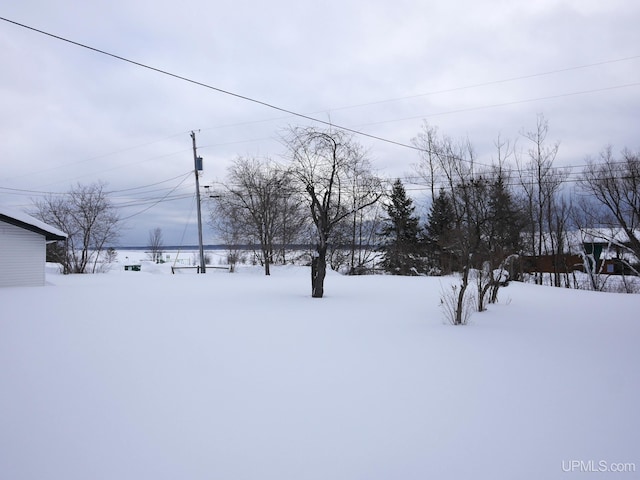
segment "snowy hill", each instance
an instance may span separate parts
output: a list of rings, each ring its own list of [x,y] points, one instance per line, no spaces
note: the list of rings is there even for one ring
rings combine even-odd
[[[170,273],[170,266],[144,263],[140,273],[114,268],[109,274],[62,276],[49,271],[47,288],[0,288],[0,471],[6,479],[352,479],[501,479],[634,478],[637,473],[607,473],[615,469],[640,467],[640,373],[640,296],[586,292],[512,283],[501,291],[501,303],[473,316],[471,325],[457,328],[444,323],[438,306],[441,287],[452,279],[417,277],[346,277],[334,274],[327,277],[325,299],[311,299],[309,271],[302,267],[279,267],[267,278],[256,268],[245,267],[233,275],[216,269],[204,275]]]

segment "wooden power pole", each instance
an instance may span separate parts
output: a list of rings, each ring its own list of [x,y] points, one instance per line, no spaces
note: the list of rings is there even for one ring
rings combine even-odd
[[[192,131],[190,135],[192,139],[194,162],[194,168],[196,188],[197,206],[198,232],[200,264],[200,273],[206,273],[206,264],[204,255],[201,212],[201,202],[199,186],[199,171],[203,170],[202,158],[197,156],[195,132]]]

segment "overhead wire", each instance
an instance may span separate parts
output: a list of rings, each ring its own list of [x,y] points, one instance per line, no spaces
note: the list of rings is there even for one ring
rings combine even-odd
[[[640,55],[635,55],[627,57],[580,65],[542,72],[489,81],[468,85],[438,90],[411,95],[342,106],[336,107],[332,107],[305,113],[308,115],[313,115],[323,113],[364,107],[435,95],[500,84],[561,73],[615,63],[640,59]],[[287,116],[227,124],[204,128],[201,130],[205,130],[236,127],[283,120],[291,117]],[[559,97],[589,93],[606,90],[608,88],[580,92],[575,92],[558,95]],[[527,102],[551,99],[556,97],[539,97],[541,98],[518,101],[515,102]],[[477,108],[488,108],[509,105],[512,103],[478,106]],[[369,124],[357,125],[360,126],[365,126],[397,121],[396,119]],[[430,115],[442,115],[452,113],[458,113],[458,111],[453,111],[433,114]],[[622,88],[638,84],[628,84],[609,88]]]
[[[26,189],[20,189],[8,187],[4,187],[0,186],[0,192],[5,194],[14,195],[33,196],[33,194],[40,195],[67,195],[66,192],[42,191]],[[7,192],[3,192],[4,189]]]
[[[394,102],[410,99],[455,92],[470,89],[501,84],[533,78],[546,76],[576,70],[609,64],[633,60],[640,59],[640,55],[636,55],[627,57],[586,64],[559,69],[513,77],[503,79],[493,80],[469,85],[438,90],[406,96],[351,105],[347,106],[332,108],[315,112],[311,114],[320,113],[326,111],[335,111]]]
[[[582,95],[631,87],[640,86],[640,82],[631,83],[575,92],[570,92],[554,95],[542,97],[491,104],[446,111],[413,116],[390,120],[358,124],[357,127],[371,126],[403,121],[410,120],[420,119],[437,116],[441,116],[487,109],[521,104],[539,101],[550,100],[573,96]]]
[[[178,250],[172,266],[175,267],[181,252],[184,245],[184,241],[186,234],[187,229],[193,213],[194,208],[196,204],[196,195],[194,194],[191,201],[189,213],[185,222]]]
[[[110,195],[114,207],[123,208],[130,208],[139,206],[148,205],[143,209],[135,213],[122,218],[120,220],[127,220],[143,213],[158,205],[158,204],[180,200],[192,197],[193,193],[185,193],[173,194],[179,188],[180,188],[193,172],[192,170],[187,173],[158,182],[126,189],[103,192]],[[174,186],[164,195],[142,198],[135,198],[120,196],[113,196],[112,193],[120,193],[144,189],[174,180],[180,178],[180,182]],[[52,195],[67,196],[71,194],[70,192],[58,192],[18,189],[6,187],[0,187],[0,193],[27,196],[31,197]],[[167,189],[161,189],[157,190],[137,192],[145,195]],[[2,192],[7,189],[10,192]],[[123,201],[118,201],[118,199],[123,199]]]
[[[124,62],[193,84],[205,88],[269,108],[297,117],[356,134],[384,142],[401,146],[415,150],[420,150],[416,147],[411,145],[377,136],[334,124],[329,121],[323,120],[266,102],[233,92],[202,82],[133,60],[78,42],[69,39],[43,30],[38,29],[4,17],[0,17],[1,20],[15,25],[68,43],[83,48],[105,55]]]
[[[188,198],[193,194],[191,193],[179,193],[172,195],[152,198],[140,199],[133,199],[119,203],[114,201],[114,206],[121,208],[128,208],[152,204],[153,207],[159,203],[165,203],[177,200]]]
[[[183,81],[285,113],[290,116],[301,118],[317,123],[329,126],[357,135],[418,151],[434,153],[424,147],[405,143],[370,134],[356,129],[335,124],[330,121],[310,116],[325,110],[304,114],[263,101],[233,92],[133,60],[20,23],[6,18],[0,17],[4,21],[103,55]],[[366,106],[474,88],[505,83],[619,62],[639,59],[640,55],[610,60],[532,74],[485,82],[465,86],[385,100],[335,108],[329,110],[339,110]],[[639,82],[576,92],[569,92],[561,94],[542,97],[501,103],[395,119],[358,125],[358,127],[369,126],[441,115],[445,115],[532,102],[600,92],[610,90],[640,86]],[[159,198],[134,199],[128,204],[120,204],[124,207],[144,205],[147,201],[152,203],[149,207],[125,218],[132,218],[152,208],[159,203],[187,197],[182,195],[174,196],[169,196],[187,179],[187,175],[182,181],[165,195]],[[0,190],[8,190],[10,194],[21,195],[36,194],[61,194],[57,192],[42,192],[1,187]],[[167,180],[144,186],[113,191],[109,193],[123,193],[128,191],[141,190],[148,187],[158,185],[181,177],[181,175]],[[573,174],[569,167],[567,177],[561,182],[566,183],[578,181],[569,177]],[[486,167],[490,166],[479,162],[474,162],[477,166]],[[126,151],[137,147],[132,147],[121,151]],[[208,144],[199,148],[208,148]],[[89,160],[83,160],[75,163],[80,163]],[[107,155],[92,158],[100,158]]]
[[[164,196],[159,199],[147,207],[135,213],[121,219],[122,220],[127,220],[134,217],[139,215],[149,210],[165,200],[172,193],[184,183],[192,172],[187,173],[183,179],[172,189]]]
[[[49,195],[69,195],[69,192],[49,191],[30,189],[22,189],[0,186],[0,193],[22,195],[38,196]],[[192,173],[192,169],[190,171],[167,179],[152,183],[124,189],[116,190],[108,190],[103,193],[107,194],[122,193],[131,191],[140,190],[159,185],[163,183],[167,183],[173,180],[184,177],[184,176]],[[150,192],[141,192],[145,194]],[[1,192],[5,190],[8,192]]]
[[[127,192],[137,190],[141,190],[152,186],[156,186],[161,184],[166,183],[192,173],[192,170],[189,170],[189,172],[181,174],[171,178],[157,182],[145,185],[123,189],[117,190],[113,190],[106,192],[110,194]]]
[[[346,132],[418,151],[425,151],[425,149],[417,146],[389,139],[344,126],[306,114],[301,113],[267,102],[243,95],[227,90],[177,74],[100,49],[9,19],[4,17],[0,17],[4,21],[15,25],[50,37],[109,57],[183,81],[256,104],[300,118],[342,130]],[[453,91],[480,86],[495,84],[557,73],[576,69],[639,58],[640,56],[633,56],[620,59],[612,60],[536,74],[489,82],[467,87],[459,87],[449,91]],[[597,90],[564,94],[546,98],[559,98],[564,96],[584,94],[607,89]],[[630,84],[610,87],[609,89],[623,88],[640,85],[640,83]]]

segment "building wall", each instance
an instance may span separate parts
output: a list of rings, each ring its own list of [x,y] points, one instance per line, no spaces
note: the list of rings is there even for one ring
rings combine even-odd
[[[583,270],[583,260],[581,256],[569,254],[561,254],[556,256],[552,255],[543,255],[539,257],[529,256],[522,256],[519,260],[521,265],[522,271],[529,273],[552,273],[556,272],[561,273]]]
[[[41,286],[45,284],[46,243],[44,236],[4,222],[0,221],[0,287],[11,286]]]

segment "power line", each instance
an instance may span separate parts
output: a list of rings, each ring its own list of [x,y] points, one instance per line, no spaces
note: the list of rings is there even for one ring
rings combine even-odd
[[[150,184],[129,188],[127,189],[115,190],[104,192],[109,194],[126,192],[135,190],[139,190],[158,185],[180,178],[191,173],[191,171],[181,174],[171,178]]]
[[[425,148],[366,133],[356,129],[334,124],[328,121],[313,117],[309,114],[303,114],[266,102],[232,92],[136,61],[78,42],[2,17],[1,20],[44,35],[143,68],[227,95],[231,96],[297,117],[339,129],[357,135],[422,152],[437,153]],[[339,108],[338,109],[352,108],[374,104],[462,90],[532,78],[613,63],[638,59],[640,55],[633,56],[555,70],[486,82],[428,93]],[[474,107],[470,108],[384,121],[360,125],[367,126],[439,115],[443,115],[511,105],[536,101],[554,99],[636,86],[640,86],[640,83],[632,83],[624,85],[620,85],[585,91],[564,93],[559,95]],[[473,162],[479,166],[489,167],[490,166],[479,162]],[[21,191],[13,188],[16,192]]]
[[[22,189],[0,186],[0,192],[1,193],[16,195],[36,195],[40,196],[45,195],[69,195],[69,192],[61,192],[47,191],[28,189]],[[144,189],[174,180],[190,174],[192,171],[185,173],[170,178],[149,184],[118,190],[105,191],[104,194],[110,194],[127,192]],[[143,193],[151,193],[149,192],[140,192]],[[9,192],[1,192],[4,190]]]
[[[239,94],[217,87],[180,75],[117,55],[82,43],[78,42],[2,17],[0,17],[1,20],[44,35],[111,57],[121,61],[125,62],[168,76],[199,86],[227,95],[260,105],[294,116],[359,135],[380,141],[416,150],[420,150],[419,148],[411,145],[377,136],[345,127],[333,124],[330,122],[284,108],[276,105]]]
[[[40,191],[35,190],[21,189],[12,188],[8,187],[4,187],[0,186],[0,190],[6,190],[9,192],[2,192],[2,193],[14,195],[31,195],[35,194],[40,195],[65,195],[68,193],[64,192]]]
[[[419,119],[436,116],[441,116],[460,113],[475,111],[491,108],[501,107],[533,102],[567,97],[594,93],[632,87],[636,86],[640,86],[640,82],[613,86],[596,89],[575,92],[571,92],[549,96],[500,103],[484,105],[474,107],[420,115],[391,120],[387,120],[362,124],[358,125],[358,127],[378,125],[388,123]]]
[[[188,172],[180,182],[164,196],[152,204],[142,210],[121,219],[120,220],[124,221],[139,215],[149,210],[163,201],[168,198],[170,194],[171,194],[185,182],[192,172]],[[186,198],[188,197],[183,197]]]
[[[136,145],[119,150],[108,153],[70,162],[55,166],[38,170],[39,173],[47,172],[67,167],[101,159],[107,157],[123,153],[140,148],[155,144],[182,135],[184,132],[177,134],[171,135],[167,137],[142,144]],[[143,160],[136,163],[141,163],[146,161],[173,155],[182,152],[176,152],[174,153],[161,155]],[[31,173],[25,173],[20,175],[2,178],[2,180],[16,179],[31,175]],[[123,168],[121,167],[115,167],[112,169]],[[122,166],[124,167],[129,166],[129,164]]]
[[[351,133],[387,143],[418,151],[426,151],[425,149],[409,144],[389,139],[344,126],[333,124],[332,122],[313,117],[308,114],[304,114],[263,101],[227,90],[155,67],[139,62],[54,34],[0,16],[0,19],[4,21],[15,25],[88,50],[165,75],[230,96],[250,102],[297,117]],[[531,78],[583,68],[640,58],[640,56],[629,57],[562,69],[489,82],[464,87],[460,87],[433,93],[443,93],[447,91],[454,91],[488,85],[503,83],[522,79]],[[594,92],[592,91],[563,94],[558,96],[547,97],[543,99],[549,99]],[[620,86],[610,87],[609,89],[640,85],[639,83]],[[503,105],[509,105],[520,102],[511,102]],[[526,100],[522,102],[535,101],[533,100]],[[417,96],[430,95],[422,94]],[[597,91],[607,90],[602,89]]]
[[[178,194],[167,196],[142,199],[133,199],[119,203],[114,203],[114,206],[120,208],[128,208],[142,206],[152,204],[154,206],[160,203],[165,203],[171,201],[179,200],[192,197],[192,193],[178,193]]]
[[[489,81],[463,86],[437,90],[430,92],[367,102],[337,107],[330,107],[325,109],[312,111],[306,114],[311,115],[322,113],[329,111],[337,111],[395,102],[405,100],[429,96],[494,85],[539,77],[576,70],[633,60],[640,59],[640,55],[636,55],[622,58],[575,66],[543,72]],[[269,122],[281,120],[289,117],[272,118],[231,124],[219,125],[211,128],[225,128],[243,126],[252,124]],[[511,103],[482,106],[476,108],[487,108],[541,100],[551,99],[556,97],[541,97],[541,98],[519,101]],[[596,92],[607,89],[599,89],[590,91],[564,94],[558,96],[565,96]],[[362,126],[375,125],[390,122],[399,121],[397,120],[390,120],[369,124],[360,125]],[[442,112],[432,115],[440,115],[463,112],[468,110],[462,110],[458,111]],[[622,88],[629,85],[610,87],[611,88]],[[210,128],[206,128],[202,130],[207,130]]]
[[[533,78],[571,71],[609,64],[633,60],[640,59],[640,55],[636,55],[617,59],[609,60],[583,65],[575,66],[538,73],[531,74],[503,79],[489,81],[470,85],[451,88],[407,96],[375,101],[364,103],[340,107],[314,112],[313,114],[325,111],[336,111],[393,102],[404,100],[460,91],[470,89],[506,83]]]

